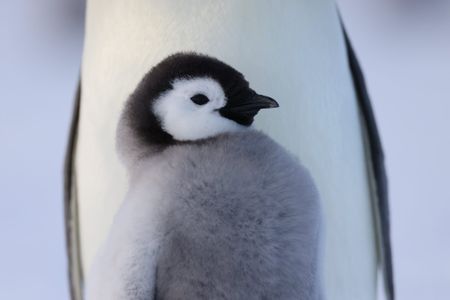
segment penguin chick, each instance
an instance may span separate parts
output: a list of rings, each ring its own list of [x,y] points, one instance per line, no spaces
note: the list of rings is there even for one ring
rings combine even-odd
[[[318,193],[309,172],[292,156],[265,134],[250,128],[259,109],[278,107],[277,101],[253,91],[241,73],[215,58],[193,53],[179,53],[166,58],[147,73],[126,103],[117,131],[117,149],[129,172],[129,190],[114,220],[107,239],[97,255],[87,279],[87,300],[129,300],[228,299],[232,300],[273,299],[321,299],[319,272],[320,210]]]

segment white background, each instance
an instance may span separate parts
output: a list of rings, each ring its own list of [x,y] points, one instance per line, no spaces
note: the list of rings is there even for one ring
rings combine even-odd
[[[442,300],[450,298],[450,133],[450,6],[447,0],[339,0],[341,10],[366,76],[385,150],[390,181],[394,258],[398,299],[427,299]],[[81,0],[17,0],[0,2],[0,270],[0,299],[68,299],[67,289],[62,197],[62,167],[74,92],[81,58],[83,26],[83,9]]]

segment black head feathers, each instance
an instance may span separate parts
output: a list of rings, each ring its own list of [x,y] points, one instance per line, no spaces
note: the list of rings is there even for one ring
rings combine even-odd
[[[152,102],[165,92],[172,88],[172,83],[177,79],[185,79],[201,77],[208,77],[218,82],[224,91],[227,101],[226,105],[219,111],[222,116],[232,120],[241,125],[248,126],[252,124],[255,115],[261,108],[278,107],[277,103],[271,98],[259,95],[249,87],[249,83],[242,74],[230,66],[212,57],[193,53],[177,53],[166,58],[150,70],[144,77],[128,100],[124,114],[131,129],[138,135],[139,139],[155,144],[166,145],[174,142],[172,136],[161,129],[161,125],[158,119],[151,111]]]

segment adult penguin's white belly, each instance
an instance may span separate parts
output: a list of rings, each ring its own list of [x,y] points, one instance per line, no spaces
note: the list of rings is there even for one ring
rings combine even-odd
[[[252,84],[253,88],[278,100],[281,108],[270,113],[261,112],[256,125],[299,157],[310,170],[320,191],[325,217],[324,265],[323,270],[327,298],[337,300],[375,299],[377,260],[375,230],[371,200],[371,195],[362,128],[351,76],[349,72],[345,46],[334,2],[327,0],[295,0],[279,2],[266,0],[200,1],[150,1],[88,0],[86,35],[82,71],[82,94],[75,162],[75,188],[73,196],[77,198],[81,266],[83,271],[88,269],[100,244],[105,238],[112,220],[127,189],[124,169],[119,162],[115,150],[115,130],[123,104],[145,73],[154,65],[170,54],[186,50],[212,55],[240,70]]]

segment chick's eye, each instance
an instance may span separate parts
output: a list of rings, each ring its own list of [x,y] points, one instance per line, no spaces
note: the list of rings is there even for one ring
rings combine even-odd
[[[202,94],[197,94],[191,97],[191,101],[198,105],[203,105],[209,102],[209,101],[208,97]]]

